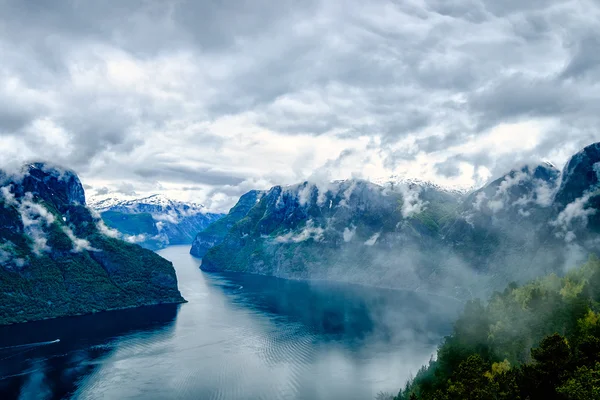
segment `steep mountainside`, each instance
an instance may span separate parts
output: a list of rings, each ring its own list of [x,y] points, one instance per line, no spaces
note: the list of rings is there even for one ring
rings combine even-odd
[[[233,226],[221,244],[210,249],[203,260],[202,269],[208,271],[224,270],[264,274],[293,279],[323,279],[355,282],[383,286],[420,288],[424,290],[432,290],[444,281],[455,278],[448,274],[445,267],[439,267],[444,260],[451,269],[462,268],[437,244],[440,233],[440,221],[448,214],[453,215],[459,203],[455,196],[426,189],[416,185],[394,189],[359,180],[333,182],[326,190],[308,183],[286,187],[275,186],[248,212],[247,216]],[[435,207],[426,208],[427,202],[436,200]],[[425,268],[415,268],[421,264]]]
[[[202,266],[205,271],[235,271],[271,275],[288,278],[340,280],[374,285],[435,291],[458,297],[469,297],[502,287],[511,280],[523,281],[550,272],[561,272],[600,249],[600,238],[597,234],[598,180],[600,153],[597,144],[588,147],[571,159],[563,174],[550,164],[531,165],[516,169],[476,191],[465,195],[418,182],[387,182],[382,186],[359,180],[336,182],[322,188],[308,183],[286,187],[275,186],[231,228],[221,242],[205,253]]]
[[[223,216],[222,214],[207,213],[203,205],[176,201],[161,195],[154,195],[145,198],[130,200],[122,200],[111,198],[98,199],[91,202],[91,207],[100,213],[106,225],[120,232],[125,240],[133,243],[137,243],[147,248],[154,249],[164,248],[169,245],[186,244],[192,243],[198,233]]]
[[[197,257],[202,258],[208,250],[216,245],[221,243],[223,239],[234,225],[247,215],[247,214],[264,195],[263,191],[252,190],[241,197],[238,202],[229,212],[225,217],[219,219],[210,225],[204,230],[198,233],[192,244],[191,254]]]
[[[562,180],[557,193],[554,206],[559,214],[558,222],[568,239],[580,238],[578,240],[593,241],[595,235],[600,233],[600,193],[600,143],[595,143],[585,148],[572,157],[565,167],[562,176]]]
[[[493,274],[503,283],[512,279],[522,281],[556,269],[560,265],[564,264],[570,252],[565,251],[565,241],[556,237],[556,228],[550,223],[556,215],[552,206],[560,174],[558,170],[551,165],[545,164],[527,166],[514,170],[465,197],[454,219],[448,221],[443,230],[443,238],[445,243],[453,252],[469,262],[471,268]]]
[[[75,173],[38,163],[26,166],[16,174],[0,173],[0,325],[78,314],[163,303],[178,303],[183,301],[178,289],[176,276],[172,264],[150,251],[114,238],[101,220],[95,217],[86,206],[83,187]]]

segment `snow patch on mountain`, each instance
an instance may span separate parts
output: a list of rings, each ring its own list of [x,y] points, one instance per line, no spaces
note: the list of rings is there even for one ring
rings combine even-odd
[[[162,213],[170,211],[175,211],[179,215],[184,217],[207,213],[205,206],[201,204],[185,202],[174,200],[162,194],[155,194],[150,196],[141,198],[129,198],[109,196],[93,196],[88,201],[89,206],[100,212],[108,211],[109,210],[134,213],[149,212],[148,210],[155,210],[156,213]]]
[[[465,195],[477,189],[475,186],[444,186],[428,181],[415,178],[408,178],[397,175],[388,176],[372,179],[371,182],[381,186],[395,190],[400,187],[419,187],[425,189],[432,189],[439,192],[443,192],[460,196]]]

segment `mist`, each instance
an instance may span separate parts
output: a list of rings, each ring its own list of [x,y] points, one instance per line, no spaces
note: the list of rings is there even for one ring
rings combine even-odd
[[[250,1],[128,0],[80,1],[0,0],[0,398],[55,400],[65,398],[264,400],[458,400],[468,399],[471,382],[490,398],[555,399],[579,393],[583,399],[598,397],[600,370],[600,245],[600,2],[596,0],[442,0]]]

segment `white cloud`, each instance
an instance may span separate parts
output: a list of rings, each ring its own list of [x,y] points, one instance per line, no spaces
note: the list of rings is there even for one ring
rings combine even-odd
[[[24,267],[27,263],[26,259],[18,257],[15,257],[15,247],[13,243],[9,242],[4,243],[0,244],[0,266],[7,268],[15,267],[20,268]]]
[[[571,227],[575,222],[579,222],[586,226],[588,219],[588,217],[596,213],[596,209],[590,207],[586,207],[588,201],[594,193],[588,193],[568,204],[560,213],[557,218],[553,223],[556,226]]]
[[[598,210],[587,206],[589,199],[594,195],[598,195],[598,192],[590,192],[570,203],[561,211],[555,220],[550,222],[550,225],[558,228],[561,230],[556,235],[564,237],[565,241],[569,243],[575,240],[576,236],[572,229],[579,227],[587,227],[588,219],[591,215],[595,215]]]
[[[283,235],[274,238],[274,243],[299,243],[311,239],[315,241],[323,241],[324,229],[315,225],[313,220],[308,220],[305,226],[298,232],[291,231]]]
[[[380,237],[380,233],[376,233],[372,236],[366,241],[363,243],[367,246],[371,246],[375,245],[375,244],[379,238]]]
[[[51,225],[55,220],[54,215],[49,212],[44,206],[33,202],[33,197],[31,193],[26,193],[18,205],[18,209],[26,234],[33,240],[33,252],[39,256],[44,252],[49,252],[51,249],[48,244],[48,240],[44,228]]]
[[[12,192],[12,187],[10,186],[4,186],[0,188],[0,194],[4,200],[5,206],[17,206],[18,202],[16,201],[15,196]]]
[[[348,203],[352,194],[356,188],[357,184],[357,180],[353,180],[350,184],[344,191],[342,194],[342,199],[339,203],[339,205],[344,207],[348,207]]]
[[[426,208],[427,202],[423,201],[420,197],[421,188],[416,185],[410,187],[410,185],[400,184],[398,188],[402,195],[402,202],[401,211],[404,218],[409,218],[416,214],[423,212]]]
[[[310,184],[307,184],[299,191],[298,196],[298,201],[300,206],[303,206],[309,203],[310,199],[310,197],[314,188],[314,186]]]
[[[128,242],[134,244],[140,243],[145,241],[148,239],[147,235],[143,234],[140,234],[136,235],[123,235],[123,239]]]
[[[479,211],[481,211],[483,203],[487,200],[487,197],[485,193],[484,192],[480,192],[475,196],[475,200],[473,204],[474,208]]]
[[[350,242],[353,238],[354,237],[356,232],[356,227],[354,226],[349,227],[351,228],[345,227],[343,233],[343,238],[344,242]]]
[[[91,246],[90,242],[88,240],[79,238],[75,235],[71,228],[67,226],[63,226],[62,229],[64,233],[68,236],[71,241],[73,245],[72,252],[77,253],[84,251],[99,251]]]
[[[572,152],[597,139],[596,128],[600,124],[597,57],[587,43],[598,34],[599,3],[589,0],[564,2],[549,0],[532,9],[517,2],[460,1],[448,2],[331,2],[320,0],[305,2],[172,2],[126,3],[109,0],[100,4],[63,2],[44,8],[9,0],[0,5],[0,24],[4,27],[0,42],[0,143],[0,164],[34,158],[48,159],[76,170],[90,187],[115,189],[125,183],[141,195],[163,191],[176,198],[204,203],[212,211],[227,211],[245,190],[302,182],[397,175],[432,180],[439,184],[470,187],[504,173],[519,162],[548,158],[561,165]],[[435,165],[451,162],[451,176],[441,175]],[[198,24],[190,15],[210,15],[211,24]],[[326,187],[317,183],[321,201]]]
[[[113,238],[119,238],[121,237],[121,233],[114,229],[108,227],[101,218],[97,218],[99,219],[96,219],[96,225],[100,233],[106,236]]]

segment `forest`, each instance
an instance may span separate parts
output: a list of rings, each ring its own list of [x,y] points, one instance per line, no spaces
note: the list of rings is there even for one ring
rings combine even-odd
[[[486,304],[479,300],[470,301],[455,324],[452,334],[446,337],[433,358],[416,375],[396,397],[397,400],[502,400],[507,399],[538,400],[557,399],[580,400],[600,399],[600,259],[592,255],[586,264],[569,271],[562,277],[552,274],[521,286],[512,283],[502,292],[495,292]]]

